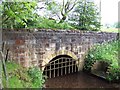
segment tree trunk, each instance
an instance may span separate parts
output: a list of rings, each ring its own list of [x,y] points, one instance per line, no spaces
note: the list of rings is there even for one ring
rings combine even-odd
[[[66,15],[63,15],[62,18],[59,23],[63,23],[66,19],[67,18]]]

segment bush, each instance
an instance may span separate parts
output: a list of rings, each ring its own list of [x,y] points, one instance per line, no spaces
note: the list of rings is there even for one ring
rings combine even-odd
[[[101,45],[97,45],[92,49],[88,52],[88,54],[85,59],[85,63],[84,68],[85,71],[89,71],[90,73],[92,65],[97,61],[103,61],[108,63],[109,64],[110,64],[109,68],[107,72],[107,74],[108,74],[106,79],[108,79],[110,81],[115,80],[119,80],[120,78],[120,68],[118,64],[118,42],[120,41],[112,41],[114,42],[106,43],[105,43]]]
[[[15,63],[16,62],[7,62],[6,65],[6,67],[8,75],[8,88],[27,88],[31,86],[31,79],[28,74],[27,71],[27,69],[25,69],[21,66],[20,65]],[[2,80],[3,82],[3,86],[6,87],[7,87],[6,82],[6,80],[4,74],[2,74],[3,76]]]
[[[22,67],[21,65],[17,64],[14,62],[7,62],[6,65],[6,67],[8,75],[8,87],[7,86],[6,84],[6,80],[4,74],[2,74],[3,78],[2,76],[3,87],[6,88],[6,86],[8,88],[38,88],[42,88],[44,82],[45,82],[43,78],[42,73],[38,68],[31,68],[27,70],[27,69]]]
[[[67,23],[66,22],[62,23],[57,23],[56,20],[52,20],[45,18],[40,17],[37,23],[33,26],[34,25],[27,27],[29,28],[33,28],[46,29],[75,29]]]
[[[106,78],[107,80],[112,81],[120,81],[120,68],[119,67],[115,68],[114,67],[110,67],[108,70],[108,74]]]
[[[32,68],[31,67],[28,71],[28,73],[32,79],[33,86],[32,84],[32,86],[36,88],[38,88],[42,87],[45,81],[43,78],[42,74],[42,70],[41,72],[40,69],[36,67]]]

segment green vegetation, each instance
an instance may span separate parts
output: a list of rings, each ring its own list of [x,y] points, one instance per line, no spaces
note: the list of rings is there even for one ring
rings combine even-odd
[[[118,33],[118,31],[119,33],[118,28],[101,28],[100,32],[101,31],[106,32],[111,32]]]
[[[37,19],[37,14],[35,13],[36,5],[37,7],[37,2],[34,1],[30,2],[14,2],[17,0],[13,0],[13,2],[8,2],[6,1],[8,0],[4,0],[7,2],[3,2],[2,1],[2,5],[0,5],[1,6],[0,8],[2,8],[2,27],[5,28],[12,28],[10,29],[17,28],[25,28],[29,27],[30,22],[31,23],[35,23]]]
[[[120,43],[117,39],[117,41],[114,41],[109,43],[105,43],[102,45],[97,45],[92,49],[91,49],[86,57],[85,62],[86,62],[84,67],[84,71],[85,70],[89,72],[91,71],[91,68],[94,63],[98,60],[99,61],[103,61],[108,63],[109,65],[108,69],[106,73],[107,73],[107,75],[106,79],[108,79],[110,81],[115,80],[119,80],[120,78],[120,66],[117,64],[119,63],[118,58],[118,44],[120,44]]]
[[[72,13],[72,11],[75,7],[77,4],[79,0],[61,0],[61,2],[58,2],[54,0],[48,0],[50,1],[46,0],[43,0],[43,2],[45,2],[47,7],[47,11],[51,12],[48,14],[47,12],[47,15],[51,18],[55,16],[57,17],[57,20],[59,20],[59,23],[63,23],[68,17],[70,13],[71,11]]]
[[[77,5],[77,6],[73,12],[71,17],[70,20],[71,22],[72,20],[72,26],[80,30],[92,30],[96,31],[100,30],[100,25],[101,27],[100,21],[100,17],[98,9],[96,5],[92,2],[87,2],[84,0],[80,0]]]
[[[34,67],[35,68],[31,68],[28,70],[28,74],[32,79],[32,83],[33,83],[32,87],[37,88],[39,88],[43,86],[43,84],[45,81],[42,76],[42,70],[41,72],[38,68]]]
[[[84,0],[62,0],[62,2],[58,2],[54,0],[43,0],[40,2],[39,3],[44,3],[44,8],[39,5],[38,7],[38,2],[35,0],[31,2],[15,2],[16,0],[13,0],[12,2],[8,2],[5,0],[6,2],[4,2],[1,4],[0,5],[2,20],[2,28],[16,29],[23,28],[28,28],[26,29],[32,28],[49,29],[72,29],[95,30],[99,30],[100,26],[99,18],[99,14],[95,5],[94,4],[89,2],[89,3]],[[42,16],[37,14],[38,10],[41,11],[43,10],[41,9],[45,9],[46,16],[43,12],[43,14]],[[75,16],[76,12],[78,16],[77,17]],[[71,20],[71,17],[76,18]],[[73,15],[69,14],[72,13]],[[73,21],[72,22],[72,23],[69,22]],[[16,1],[20,1],[18,0]],[[75,24],[76,23],[78,24]]]
[[[9,88],[40,88],[42,87],[44,82],[45,82],[42,75],[42,72],[37,68],[36,67],[27,69],[22,67],[22,66],[19,65],[13,62],[7,62],[6,65],[8,76],[8,87],[6,85],[6,80],[4,75],[3,73],[3,78],[2,78],[4,89],[5,87]]]
[[[43,29],[41,28],[50,29],[75,29],[67,23],[65,22],[61,23],[57,23],[55,20],[51,20],[46,18],[39,18],[39,24],[37,26],[36,24],[34,28],[38,28]],[[32,25],[31,29],[33,27]]]

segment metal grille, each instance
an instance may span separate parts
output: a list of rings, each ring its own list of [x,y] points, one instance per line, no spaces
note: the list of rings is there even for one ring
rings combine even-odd
[[[48,63],[50,64],[47,64],[44,70],[43,74],[47,76],[49,77],[47,78],[52,78],[58,76],[60,76],[68,74],[73,73],[78,71],[78,60],[75,60],[68,56],[60,56],[56,58],[55,58]]]

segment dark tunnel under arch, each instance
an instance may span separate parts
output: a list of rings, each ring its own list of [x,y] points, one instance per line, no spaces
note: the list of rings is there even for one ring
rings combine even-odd
[[[43,73],[45,75],[49,78],[54,78],[52,77],[60,76],[68,74],[77,72],[78,70],[78,64],[77,62],[76,64],[77,60],[75,60],[71,57],[67,55],[61,55],[57,56],[50,61],[45,67]]]

